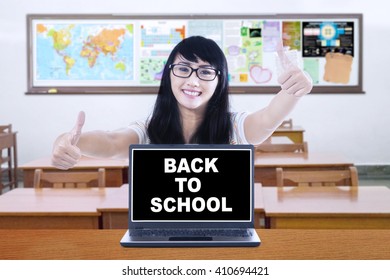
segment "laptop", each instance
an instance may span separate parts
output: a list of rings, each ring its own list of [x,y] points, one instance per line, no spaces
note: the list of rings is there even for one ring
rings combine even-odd
[[[129,152],[129,223],[127,231],[119,243],[125,247],[175,247],[242,246],[259,246],[261,242],[259,237],[254,228],[254,147],[250,145],[191,145],[144,145],[130,145]]]

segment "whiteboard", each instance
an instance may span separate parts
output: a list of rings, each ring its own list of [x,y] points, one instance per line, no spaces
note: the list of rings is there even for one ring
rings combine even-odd
[[[199,35],[213,39],[220,47],[225,54],[228,63],[230,91],[237,94],[275,93],[279,89],[277,78],[280,72],[275,53],[277,42],[282,41],[290,60],[308,73],[314,82],[313,93],[362,93],[362,14],[283,14],[261,15],[124,15],[62,14],[58,15],[31,14],[27,16],[28,32],[28,86],[27,93],[35,94],[56,93],[104,93],[108,94],[125,93],[157,93],[163,69],[168,56],[174,46],[187,36]]]

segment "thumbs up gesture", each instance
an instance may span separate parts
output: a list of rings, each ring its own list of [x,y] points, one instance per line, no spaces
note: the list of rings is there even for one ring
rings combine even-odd
[[[76,123],[73,129],[69,132],[63,134],[58,137],[53,146],[52,157],[52,165],[60,169],[66,170],[74,166],[79,161],[81,157],[81,153],[80,149],[76,146],[80,138],[83,125],[85,121],[85,114],[82,110],[78,116]]]
[[[279,77],[278,76],[278,81],[281,85],[282,90],[283,90],[290,94],[297,96],[302,96],[310,92],[313,86],[311,77],[307,73],[303,71],[289,59],[283,47],[282,43],[279,43],[277,47],[278,62],[281,68],[281,73]]]

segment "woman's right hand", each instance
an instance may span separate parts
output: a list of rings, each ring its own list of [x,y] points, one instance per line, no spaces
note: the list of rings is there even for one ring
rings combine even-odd
[[[76,146],[80,138],[82,128],[84,124],[85,120],[85,114],[82,110],[78,116],[76,124],[72,130],[59,136],[56,140],[53,146],[52,156],[51,160],[54,167],[61,169],[66,170],[73,167],[79,161],[81,157],[81,153],[80,149]]]

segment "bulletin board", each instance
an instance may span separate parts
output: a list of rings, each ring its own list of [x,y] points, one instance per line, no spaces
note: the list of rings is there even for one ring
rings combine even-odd
[[[119,15],[63,14],[27,14],[28,94],[88,94],[101,93],[108,94],[157,93],[166,60],[173,47],[185,37],[200,35],[212,39],[221,47],[228,60],[230,92],[238,94],[257,94],[276,93],[279,89],[277,78],[280,71],[276,57],[276,45],[281,40],[290,59],[309,74],[314,82],[313,93],[363,93],[362,80],[362,14],[291,14],[213,15],[209,14],[167,15],[139,15],[123,14]]]

